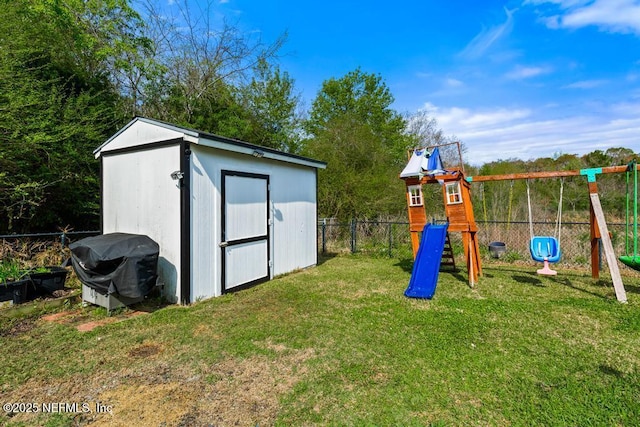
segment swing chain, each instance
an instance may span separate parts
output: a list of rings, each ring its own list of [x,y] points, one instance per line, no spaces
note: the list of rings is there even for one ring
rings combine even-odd
[[[530,181],[528,178],[526,181],[527,191],[528,211],[529,225],[530,235],[530,239],[533,240],[534,236],[533,230],[532,211],[530,192]]]
[[[512,180],[510,181],[509,200],[508,210],[507,221],[507,233],[510,229],[510,227],[512,212],[512,206],[514,187],[514,181]]]
[[[562,218],[563,200],[563,196],[564,178],[561,178],[560,191],[558,210],[556,220],[555,236],[559,243],[561,238]]]
[[[560,242],[562,222],[563,191],[564,185],[564,178],[561,178],[560,193],[554,233],[556,239]],[[529,223],[529,227],[531,239],[535,238],[534,237],[531,200],[530,191],[530,186],[529,179],[526,180],[527,188],[527,199],[528,203]]]

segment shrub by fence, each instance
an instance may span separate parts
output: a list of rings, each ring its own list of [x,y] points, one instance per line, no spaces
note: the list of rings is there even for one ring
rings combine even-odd
[[[16,259],[24,266],[30,267],[32,266],[59,265],[70,256],[68,245],[74,241],[86,237],[100,234],[100,231],[62,231],[60,232],[24,234],[0,235],[0,259],[10,258]]]

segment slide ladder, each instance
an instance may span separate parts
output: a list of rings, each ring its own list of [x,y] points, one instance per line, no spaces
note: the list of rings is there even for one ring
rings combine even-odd
[[[445,243],[443,250],[441,262],[441,267],[450,267],[451,271],[456,271],[455,260],[453,250],[450,239],[449,233],[447,233]]]
[[[408,287],[404,293],[405,296],[413,298],[422,298],[431,299],[435,293],[439,272],[443,252],[447,238],[447,232],[448,224],[439,225],[437,224],[426,224],[423,230],[419,248],[413,266],[411,278]]]

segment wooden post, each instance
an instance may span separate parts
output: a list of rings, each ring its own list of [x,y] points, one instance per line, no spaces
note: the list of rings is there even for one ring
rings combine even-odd
[[[417,253],[419,249],[420,239],[417,231],[410,231],[411,240],[413,255],[414,260],[416,259]]]
[[[475,266],[474,270],[476,274],[475,280],[477,281],[480,276],[482,276],[482,271],[481,258],[478,239],[477,236],[477,232],[472,232],[471,236],[473,244],[474,251],[474,255],[473,261]]]
[[[470,233],[466,231],[462,231],[462,242],[464,251],[464,255],[466,262],[466,266],[468,273],[468,280],[470,287],[474,286],[476,281],[474,277],[475,273],[473,269],[473,263],[471,262],[472,250],[471,244]]]
[[[462,231],[462,238],[468,274],[469,285],[473,288],[478,281],[480,276],[482,275],[482,269],[479,250],[479,246],[477,238],[477,233],[472,231]]]

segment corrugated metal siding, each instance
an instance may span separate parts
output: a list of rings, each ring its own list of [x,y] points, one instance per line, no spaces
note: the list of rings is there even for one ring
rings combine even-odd
[[[165,284],[164,294],[170,301],[178,302],[180,277],[180,190],[177,181],[171,178],[171,173],[180,169],[180,146],[176,145],[138,151],[103,156],[103,233],[124,232],[148,235],[160,245],[159,275]]]

